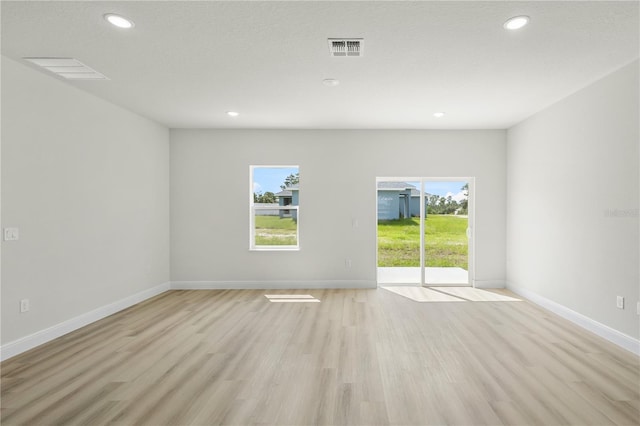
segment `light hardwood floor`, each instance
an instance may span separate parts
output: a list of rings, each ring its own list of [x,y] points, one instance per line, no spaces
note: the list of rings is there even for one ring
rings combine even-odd
[[[379,425],[480,424],[593,425],[640,424],[640,373],[639,358],[526,301],[417,302],[394,291],[368,290],[224,291],[170,291],[2,363],[1,380],[2,425],[18,424],[157,425]],[[264,294],[312,294],[320,303],[272,303]],[[496,293],[517,297],[504,291]]]

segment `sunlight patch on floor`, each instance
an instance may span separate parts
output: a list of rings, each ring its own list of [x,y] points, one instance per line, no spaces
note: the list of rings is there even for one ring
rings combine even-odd
[[[418,302],[509,302],[522,301],[519,299],[498,293],[486,290],[468,287],[431,287],[409,286],[381,286],[382,289]]]
[[[504,295],[499,293],[481,289],[468,287],[431,287],[432,290],[463,299],[469,301],[479,302],[484,301],[505,301],[512,302],[521,300],[516,298]]]
[[[273,295],[264,295],[268,300],[273,303],[319,303],[320,300],[311,295],[284,294],[277,294]]]
[[[432,290],[424,287],[414,286],[382,286],[383,289],[418,302],[464,302],[464,300],[457,297]]]

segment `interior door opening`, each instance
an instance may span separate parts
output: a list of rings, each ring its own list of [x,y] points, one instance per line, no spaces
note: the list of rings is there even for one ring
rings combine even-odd
[[[469,286],[473,281],[473,198],[474,178],[394,178],[376,178],[377,202],[377,279],[379,285]]]

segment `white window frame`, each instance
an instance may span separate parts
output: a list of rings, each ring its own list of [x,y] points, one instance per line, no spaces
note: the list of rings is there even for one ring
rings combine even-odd
[[[300,214],[299,205],[275,206],[268,207],[266,206],[256,206],[253,199],[254,190],[253,186],[254,182],[254,169],[259,168],[297,168],[299,173],[300,166],[296,165],[250,165],[250,180],[249,184],[250,188],[249,194],[250,200],[250,224],[249,237],[250,235],[249,247],[250,251],[300,251]],[[255,245],[255,217],[258,210],[280,210],[296,211],[296,245]]]

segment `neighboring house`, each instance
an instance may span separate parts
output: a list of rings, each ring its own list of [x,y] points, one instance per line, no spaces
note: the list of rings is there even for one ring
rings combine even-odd
[[[404,218],[416,217],[420,215],[420,192],[415,186],[405,182],[378,182],[377,187],[378,220],[392,220]],[[425,216],[426,212],[427,197],[425,197]]]
[[[405,182],[378,182],[378,220],[391,220],[403,218],[418,217],[420,214],[420,195],[419,190],[415,186]],[[275,194],[278,201],[274,206],[299,206],[299,185],[295,184]],[[278,215],[282,218],[290,218],[297,219],[297,210],[266,210],[261,214],[268,215]],[[427,197],[425,197],[425,215],[426,211]]]
[[[278,205],[281,206],[289,206],[287,205],[298,206],[299,204],[299,184],[294,184],[279,192],[275,194],[278,200]],[[280,210],[279,213],[280,218],[284,218],[291,217],[295,220],[297,220],[297,210]]]

